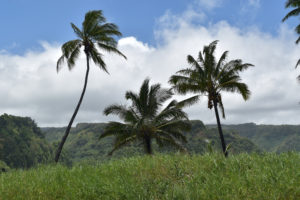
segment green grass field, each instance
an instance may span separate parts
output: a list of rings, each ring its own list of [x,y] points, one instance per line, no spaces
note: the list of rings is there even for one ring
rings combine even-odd
[[[14,170],[0,175],[0,200],[25,199],[115,199],[126,200],[143,199],[147,200],[154,199],[182,199],[186,200],[193,199],[220,199],[224,200],[243,199],[250,199],[254,200],[265,199],[269,200],[274,199],[300,199],[300,153],[285,153],[278,155],[269,153],[261,155],[255,154],[250,155],[244,154],[232,156],[227,159],[218,154],[211,154],[190,156],[186,155],[160,155],[128,158],[95,165],[87,164],[77,165],[71,168],[59,165],[41,166],[28,170]]]

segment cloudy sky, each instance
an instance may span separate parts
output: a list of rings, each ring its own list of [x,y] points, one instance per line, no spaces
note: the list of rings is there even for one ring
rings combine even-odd
[[[124,94],[127,90],[137,91],[143,80],[148,76],[153,84],[159,82],[167,88],[169,77],[183,67],[188,67],[185,56],[190,55],[195,57],[204,46],[215,40],[219,40],[216,54],[218,58],[224,50],[229,50],[229,59],[239,58],[256,66],[242,73],[242,78],[248,85],[252,93],[251,98],[245,103],[240,95],[232,94],[224,94],[224,105],[227,116],[223,123],[230,124],[253,122],[260,124],[300,124],[299,114],[300,110],[300,84],[295,80],[300,71],[293,67],[300,56],[300,46],[295,45],[296,35],[294,31],[298,18],[292,19],[283,24],[281,20],[288,11],[284,7],[285,0],[270,1],[264,0],[170,0],[158,1],[134,0],[122,1],[112,0],[108,1],[100,0],[72,0],[57,1],[12,0],[1,2],[0,13],[1,34],[0,41],[0,114],[6,113],[21,116],[30,116],[41,126],[66,126],[74,110],[83,86],[84,74],[86,69],[84,55],[79,59],[75,68],[70,72],[66,66],[56,74],[56,62],[61,54],[60,47],[63,43],[75,37],[70,26],[70,21],[79,26],[88,10],[102,9],[108,20],[118,25],[123,35],[119,40],[119,48],[128,57],[127,61],[116,55],[104,55],[110,75],[106,74],[93,64],[87,90],[82,106],[77,116],[76,122],[104,122],[117,119],[102,115],[103,108],[112,103],[125,103]],[[207,123],[215,123],[214,111],[207,109],[207,100],[204,96],[199,103],[186,109],[191,119],[199,119]],[[176,96],[178,100],[184,96]]]

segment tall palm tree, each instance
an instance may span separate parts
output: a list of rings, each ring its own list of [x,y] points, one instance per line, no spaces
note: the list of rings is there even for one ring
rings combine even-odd
[[[300,14],[300,0],[287,0],[285,4],[285,8],[291,8],[293,9],[289,12],[288,13],[282,20],[282,22],[283,22],[290,18],[291,17],[295,16],[299,16]],[[298,35],[300,35],[300,29],[300,24],[296,26],[295,30]],[[296,43],[297,45],[300,41],[300,36],[299,36],[297,40],[296,39]],[[300,63],[300,58],[297,62],[295,67],[297,67]],[[300,74],[298,77],[299,81],[300,79]]]
[[[155,84],[150,87],[149,84],[149,79],[145,79],[138,94],[128,90],[125,95],[126,99],[131,101],[131,105],[127,106],[114,104],[107,107],[104,111],[104,115],[118,115],[120,119],[124,121],[124,123],[118,122],[110,122],[106,127],[103,133],[100,137],[100,139],[108,136],[115,136],[114,147],[112,151],[108,154],[112,154],[116,150],[127,144],[137,141],[141,141],[147,154],[152,154],[153,152],[151,143],[153,139],[161,147],[165,145],[172,145],[184,151],[184,147],[177,141],[186,142],[186,138],[183,134],[184,131],[188,131],[190,127],[186,113],[181,110],[185,102],[177,102],[176,100],[172,100],[164,109],[160,110],[164,102],[165,102],[171,98],[173,94],[171,89],[163,89],[160,84]]]
[[[190,102],[195,103],[199,100],[201,95],[204,95],[208,97],[208,108],[210,109],[214,108],[220,138],[224,155],[227,157],[228,153],[226,150],[226,145],[223,134],[218,109],[218,105],[222,113],[224,119],[225,115],[221,92],[239,92],[246,101],[250,97],[250,92],[246,84],[241,82],[240,74],[238,73],[254,65],[245,63],[244,65],[240,59],[233,60],[226,62],[228,51],[225,51],[217,63],[214,54],[218,40],[215,41],[207,46],[204,46],[202,54],[200,50],[197,60],[188,54],[187,60],[191,67],[178,71],[176,75],[171,76],[169,82],[178,93],[183,94],[190,92],[198,94],[190,98]]]
[[[98,67],[108,73],[105,62],[103,60],[103,54],[98,51],[101,50],[114,53],[123,56],[126,60],[126,58],[117,48],[117,43],[114,37],[117,36],[121,36],[117,26],[111,23],[106,23],[106,20],[101,10],[94,11],[90,11],[86,13],[85,18],[82,24],[82,28],[81,30],[76,26],[72,22],[71,25],[77,37],[77,39],[66,42],[61,48],[62,52],[62,56],[58,59],[57,66],[57,70],[58,72],[63,62],[66,60],[70,71],[74,67],[76,59],[79,57],[82,47],[86,57],[86,61],[87,65],[84,86],[78,103],[67,127],[64,135],[61,141],[57,150],[55,158],[55,162],[58,162],[63,146],[68,136],[73,122],[76,116],[82,102],[83,97],[85,93],[88,80],[89,71],[90,67],[89,63],[91,59]]]

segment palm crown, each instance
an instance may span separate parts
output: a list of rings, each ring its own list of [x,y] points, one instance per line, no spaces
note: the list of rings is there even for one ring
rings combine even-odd
[[[71,25],[78,39],[72,40],[67,42],[63,45],[61,49],[63,54],[59,59],[57,63],[57,70],[59,71],[61,65],[66,59],[69,69],[72,69],[75,64],[76,59],[79,57],[81,50],[80,52],[82,46],[86,55],[89,59],[91,58],[95,64],[105,71],[107,72],[106,65],[103,60],[103,56],[98,49],[100,49],[109,52],[116,53],[126,58],[117,48],[117,43],[114,36],[121,36],[117,26],[112,23],[106,23],[106,19],[103,15],[101,10],[94,11],[90,11],[85,15],[85,19],[82,24],[82,30],[72,23]]]
[[[176,91],[181,94],[185,94],[189,92],[196,93],[200,94],[190,98],[194,104],[199,98],[201,94],[208,96],[208,108],[212,109],[213,105],[213,100],[215,99],[222,110],[223,116],[225,119],[225,114],[223,105],[222,100],[221,91],[232,92],[239,92],[246,101],[250,97],[250,92],[246,84],[241,82],[241,79],[238,73],[244,70],[253,65],[247,63],[243,65],[242,60],[238,59],[227,62],[226,61],[228,55],[228,51],[225,51],[217,62],[214,56],[215,51],[216,47],[218,41],[214,41],[209,45],[204,47],[202,53],[200,50],[197,60],[190,55],[188,55],[187,60],[192,67],[178,71],[176,75],[172,75],[169,82],[173,85],[173,87]]]
[[[113,135],[115,136],[114,148],[111,153],[123,146],[134,141],[141,141],[144,145],[146,153],[152,154],[151,140],[154,139],[160,147],[166,144],[172,145],[182,150],[185,148],[177,141],[186,142],[186,138],[182,133],[189,130],[190,126],[187,115],[181,109],[183,104],[178,104],[177,100],[172,100],[164,109],[160,110],[163,104],[172,97],[173,93],[170,89],[165,89],[161,88],[160,84],[155,84],[149,87],[149,79],[146,79],[143,83],[138,94],[130,91],[126,91],[125,98],[131,101],[131,106],[119,105],[111,105],[104,110],[104,114],[107,115],[111,114],[118,115],[120,119],[126,123],[114,122],[110,122],[106,127],[104,133],[99,137],[102,138]]]
[[[239,92],[246,101],[250,97],[250,92],[246,84],[241,82],[239,74],[242,71],[253,65],[247,63],[243,65],[242,60],[238,59],[227,62],[228,51],[224,52],[217,62],[214,56],[216,46],[218,41],[215,41],[203,48],[203,52],[200,51],[197,60],[188,55],[187,60],[191,67],[178,71],[176,75],[171,76],[169,81],[177,92],[181,94],[185,94],[189,92],[198,93],[198,94],[184,101],[191,104],[196,103],[202,94],[208,96],[208,108],[210,109],[214,108],[223,152],[226,157],[228,154],[226,145],[222,130],[217,107],[219,106],[222,112],[223,118],[225,118],[224,106],[223,105],[221,93],[222,91],[231,92]]]

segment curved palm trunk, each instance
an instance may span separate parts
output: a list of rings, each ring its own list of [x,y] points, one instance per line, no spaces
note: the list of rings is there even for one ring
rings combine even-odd
[[[228,152],[226,150],[226,145],[222,130],[221,124],[218,111],[217,107],[217,103],[216,99],[213,99],[213,101],[215,113],[216,118],[218,127],[219,134],[221,142],[223,152],[226,158],[228,156]]]
[[[86,56],[87,64],[87,68],[86,72],[84,85],[83,90],[80,97],[79,101],[72,116],[70,121],[67,127],[64,135],[62,139],[56,152],[55,161],[57,163],[59,159],[63,146],[68,136],[72,126],[74,120],[77,114],[83,99],[83,97],[85,93],[88,80],[89,70],[89,57],[87,53]]]

